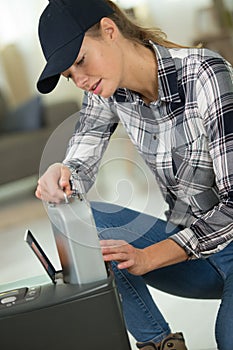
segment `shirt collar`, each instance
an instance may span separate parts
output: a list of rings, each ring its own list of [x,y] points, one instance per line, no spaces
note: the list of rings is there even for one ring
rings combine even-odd
[[[178,83],[176,66],[168,48],[158,45],[151,41],[149,41],[153,48],[155,52],[157,58],[158,70],[158,82],[159,96],[160,100],[167,102],[181,102],[181,100],[178,89]]]

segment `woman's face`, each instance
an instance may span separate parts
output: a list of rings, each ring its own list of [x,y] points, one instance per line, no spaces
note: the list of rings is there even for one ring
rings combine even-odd
[[[111,26],[105,26],[102,30],[102,36],[98,37],[93,37],[89,35],[85,35],[78,57],[72,66],[61,74],[64,76],[72,79],[76,86],[83,90],[88,91],[106,98],[110,97],[123,83],[125,74],[124,73],[124,53],[119,42],[118,37]],[[108,19],[106,19],[107,23]]]

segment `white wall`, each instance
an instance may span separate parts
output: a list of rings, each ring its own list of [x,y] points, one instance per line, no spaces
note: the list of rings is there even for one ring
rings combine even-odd
[[[23,56],[27,69],[29,81],[32,92],[36,92],[35,84],[43,68],[45,62],[40,47],[37,32],[38,22],[41,12],[48,5],[48,0],[38,0],[34,1],[30,0],[0,0],[0,48],[9,43],[16,43]],[[201,6],[208,6],[211,2],[211,0],[146,0],[142,1],[149,7],[147,11],[154,23],[167,33],[169,39],[185,44],[190,44],[194,37],[196,32],[195,23],[195,10]],[[62,79],[55,91],[44,97],[46,101],[60,100],[68,97],[72,97],[80,99],[82,95],[80,91],[74,87],[72,83],[67,84],[66,80]],[[0,86],[6,85],[3,72],[0,76]]]
[[[155,24],[165,32],[170,40],[177,42],[184,45],[188,45],[192,44],[193,39],[198,35],[198,29],[196,23],[196,14],[198,9],[212,5],[212,0],[161,0],[163,1],[155,0],[144,0],[149,9],[150,14],[153,19]]]
[[[38,23],[40,15],[48,3],[48,0],[38,0],[34,1],[30,0],[0,0],[0,49],[9,44],[15,43],[23,56],[24,62],[26,66],[30,86],[32,93],[37,93],[36,84],[38,78],[44,66],[45,62],[40,46],[38,36]],[[65,79],[61,79],[56,90],[48,95],[44,96],[45,101],[49,103],[55,100],[70,98],[80,99],[81,92],[71,83],[68,84]],[[6,81],[3,72],[0,76],[0,86],[6,85]]]
[[[200,9],[207,8],[213,5],[213,0],[161,0],[113,0],[119,5],[126,9],[132,7],[134,3],[136,15],[143,25],[159,27],[161,29],[165,32],[170,40],[181,44],[188,45],[192,44],[194,39],[199,35],[199,29],[197,23],[198,10]],[[233,0],[225,0],[227,4]]]

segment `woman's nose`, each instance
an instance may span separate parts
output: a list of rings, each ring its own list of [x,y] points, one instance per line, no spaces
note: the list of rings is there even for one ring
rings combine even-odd
[[[80,74],[76,74],[74,75],[73,76],[73,80],[76,86],[79,88],[84,90],[87,89],[87,85],[88,77],[84,75]]]

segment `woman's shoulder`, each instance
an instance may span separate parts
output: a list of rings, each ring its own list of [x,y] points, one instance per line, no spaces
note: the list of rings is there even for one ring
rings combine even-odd
[[[211,66],[211,62],[213,62],[213,64],[219,63],[220,64],[229,64],[221,54],[219,54],[219,53],[204,47],[189,47],[187,48],[174,48],[168,49],[170,54],[173,59],[177,59],[181,60],[184,64],[192,64],[201,65],[206,62],[208,61]]]
[[[180,77],[186,77],[185,80],[187,80],[187,76],[192,76],[193,80],[195,72],[198,76],[202,73],[206,75],[211,74],[213,75],[220,71],[225,71],[232,76],[233,72],[231,64],[222,56],[217,52],[211,50],[207,48],[195,48],[190,48],[168,49],[171,56],[176,67],[177,72]]]

